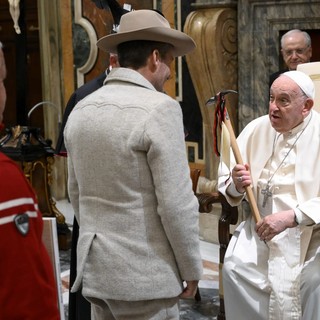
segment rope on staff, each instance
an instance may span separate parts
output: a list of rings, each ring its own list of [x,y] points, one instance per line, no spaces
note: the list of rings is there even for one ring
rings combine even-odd
[[[230,136],[231,146],[237,165],[238,164],[244,165],[242,158],[236,139],[229,116],[227,110],[225,106],[225,95],[229,93],[237,93],[236,91],[228,90],[219,92],[216,96],[212,97],[207,101],[206,105],[210,104],[214,102],[217,104],[215,111],[214,132],[214,146],[215,150],[217,150],[216,154],[220,156],[220,153],[217,147],[217,142],[218,140],[217,135],[218,131],[218,127],[222,128],[222,121],[228,130]],[[246,186],[245,189],[249,204],[253,215],[256,222],[261,220],[260,214],[255,200],[251,186]]]
[[[213,148],[215,153],[219,158],[220,156],[219,145],[218,140],[219,142],[218,136],[218,132],[221,132],[222,126],[222,122],[224,121],[226,114],[226,110],[224,107],[225,102],[224,98],[219,95],[217,99],[217,102],[214,114],[214,118],[213,133]]]

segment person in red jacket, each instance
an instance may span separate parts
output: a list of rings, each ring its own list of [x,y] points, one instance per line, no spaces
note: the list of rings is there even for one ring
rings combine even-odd
[[[18,166],[4,154],[0,152],[0,251],[1,255],[0,264],[1,283],[0,288],[0,319],[20,320],[25,319],[36,320],[40,319],[53,320],[60,319],[58,307],[58,301],[53,269],[50,259],[42,240],[43,223],[42,215],[39,210],[36,196],[31,186]],[[4,127],[2,123],[6,99],[6,93],[4,82],[6,75],[6,69],[4,56],[1,43],[0,44],[0,126]]]

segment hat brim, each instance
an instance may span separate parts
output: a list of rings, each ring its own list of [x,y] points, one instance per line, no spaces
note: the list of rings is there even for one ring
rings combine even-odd
[[[173,54],[176,58],[178,56],[182,56],[192,51],[196,47],[195,43],[192,38],[187,35],[186,34],[174,29],[161,28],[157,27],[152,27],[154,28],[149,28],[137,30],[132,31],[112,34],[105,36],[98,40],[97,46],[104,51],[111,53],[117,53],[117,46],[122,43],[130,41],[141,40],[145,40],[162,42],[170,44],[173,46]]]

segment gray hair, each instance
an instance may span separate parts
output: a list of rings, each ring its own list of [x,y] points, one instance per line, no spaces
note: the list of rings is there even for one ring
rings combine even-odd
[[[281,47],[283,50],[284,42],[285,38],[294,34],[300,33],[304,36],[307,47],[310,47],[311,45],[311,40],[310,36],[307,32],[299,30],[300,29],[292,29],[285,33],[281,38]]]
[[[3,45],[1,41],[0,42],[0,49],[4,48],[3,47]]]

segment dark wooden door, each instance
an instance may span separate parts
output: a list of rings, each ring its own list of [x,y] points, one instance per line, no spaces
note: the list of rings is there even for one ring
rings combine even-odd
[[[29,111],[33,106],[42,101],[41,70],[38,15],[37,10],[37,0],[20,0],[20,10],[19,25],[21,30],[21,34],[17,34],[13,26],[14,24],[9,11],[9,5],[8,0],[0,0],[0,41],[3,43],[7,69],[7,77],[5,81],[5,85],[7,90],[7,99],[6,108],[4,114],[4,122],[7,127],[18,125],[27,125],[41,128],[43,134],[44,121],[43,120],[43,108],[39,106],[31,115],[29,121],[27,115]]]

